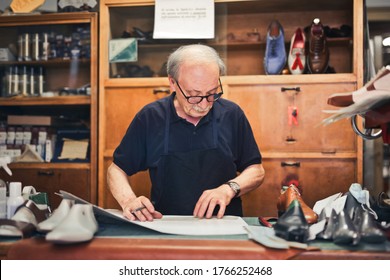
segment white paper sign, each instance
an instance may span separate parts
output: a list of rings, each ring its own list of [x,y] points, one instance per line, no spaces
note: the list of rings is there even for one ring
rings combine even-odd
[[[158,39],[210,39],[214,38],[215,28],[214,0],[199,0],[195,1],[191,0],[156,0],[155,5],[155,14],[153,38]]]

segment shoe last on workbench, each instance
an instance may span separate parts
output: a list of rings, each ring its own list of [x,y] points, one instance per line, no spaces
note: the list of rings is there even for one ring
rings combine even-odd
[[[365,100],[370,99],[376,98],[384,96],[390,96],[390,66],[386,66],[379,70],[375,77],[370,80],[366,85],[356,91],[344,93],[336,93],[331,95],[328,99],[327,103],[334,106],[341,107],[346,107],[352,105],[352,104],[361,102]]]
[[[296,199],[291,202],[291,203],[287,209],[282,216],[280,216],[274,226],[275,234],[280,237],[284,239],[289,241],[306,242],[309,235],[309,226],[304,216],[304,214],[299,201]]]
[[[313,224],[317,222],[318,216],[303,200],[300,193],[298,189],[295,185],[291,184],[286,190],[284,186],[283,188],[277,202],[277,206],[279,214],[280,214],[284,213],[293,200],[298,200],[302,208],[304,215],[306,219],[309,224]]]
[[[69,213],[71,208],[74,204],[74,201],[69,199],[62,199],[61,203],[60,204],[57,209],[55,209],[52,215],[48,218],[37,225],[37,230],[41,232],[47,232],[51,231],[63,221]]]
[[[90,241],[98,229],[98,225],[93,212],[93,208],[91,204],[74,204],[71,209],[69,213],[65,219],[52,231],[46,235],[46,240],[54,243],[63,244],[67,244],[83,242]]]

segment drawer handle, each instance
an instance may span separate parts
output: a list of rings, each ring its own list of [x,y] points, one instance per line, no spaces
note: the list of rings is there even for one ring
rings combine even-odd
[[[155,94],[155,95],[160,93],[164,93],[168,95],[169,93],[170,95],[170,89],[163,88],[159,88],[157,89],[153,89],[153,94]]]
[[[300,92],[300,87],[282,87],[281,90],[282,92],[289,91],[293,91]]]
[[[281,162],[281,166],[283,167],[290,166],[300,167],[300,162]]]
[[[38,171],[38,175],[47,176],[53,176],[54,174],[54,172],[50,170],[46,171]]]

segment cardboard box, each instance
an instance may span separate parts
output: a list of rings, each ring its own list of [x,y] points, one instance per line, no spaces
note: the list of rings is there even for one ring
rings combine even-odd
[[[11,61],[15,61],[16,59],[14,55],[12,54],[8,48],[0,48],[0,61],[5,61],[3,62]]]
[[[21,115],[8,115],[7,117],[7,121],[8,125],[31,125],[48,126],[53,125],[53,118],[50,116],[41,116]]]

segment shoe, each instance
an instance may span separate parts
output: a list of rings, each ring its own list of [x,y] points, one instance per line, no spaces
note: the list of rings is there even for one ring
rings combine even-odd
[[[344,209],[350,217],[352,219],[354,218],[355,212],[357,208],[361,208],[362,206],[350,192],[347,192],[343,195],[346,196],[346,201],[344,207]]]
[[[383,222],[390,223],[390,198],[385,192],[381,192],[378,196],[372,207],[375,212],[377,213],[378,217],[378,221]]]
[[[308,68],[311,73],[315,74],[324,73],[327,71],[329,60],[329,52],[327,44],[326,36],[320,19],[315,18],[312,23],[310,31],[309,47],[308,60]]]
[[[327,38],[334,38],[351,37],[352,35],[352,27],[344,24],[345,25],[341,25],[340,28],[336,28],[334,27],[332,28],[328,26],[324,26],[324,28],[325,34]]]
[[[360,207],[356,209],[355,214],[353,221],[359,233],[360,233],[361,241],[369,243],[382,243],[386,241],[386,237],[384,233],[378,228],[373,216],[369,212],[364,210]]]
[[[377,215],[370,205],[370,195],[368,190],[367,189],[363,189],[361,185],[357,183],[352,183],[349,189],[349,193],[354,197],[359,205],[365,210],[371,213],[375,218],[376,219],[378,218]],[[352,217],[351,214],[350,217]]]
[[[26,200],[21,206],[17,208],[14,214],[11,219],[0,219],[0,236],[5,236],[20,237],[25,238],[30,237],[35,234],[37,224],[46,219],[48,214],[47,209],[42,210],[38,208],[36,204],[31,200]]]
[[[376,98],[383,96],[390,96],[390,66],[386,66],[379,70],[375,77],[369,81],[366,85],[356,91],[344,93],[336,93],[331,95],[328,99],[327,103],[334,106],[341,107],[346,107],[351,105],[355,103],[358,103],[367,99]]]
[[[264,67],[266,75],[276,75],[281,73],[286,63],[287,57],[286,59],[286,54],[284,38],[284,32],[283,28],[277,20],[273,20],[269,26],[266,38],[266,45],[264,63]]]
[[[356,245],[359,243],[360,237],[359,233],[351,219],[348,213],[343,209],[337,216],[336,220],[336,224],[334,226],[332,238],[334,243],[337,244],[349,244]]]
[[[302,209],[299,201],[296,199],[291,202],[288,208],[282,216],[280,216],[274,226],[275,235],[289,241],[294,241],[303,243],[307,241],[309,234],[309,226],[306,220]]]
[[[140,43],[153,43],[153,31],[144,31],[139,28],[135,27],[133,27],[133,33],[135,38],[137,38],[137,41]]]
[[[290,186],[286,188],[284,187],[282,190],[277,202],[277,206],[279,214],[279,216],[283,214],[286,210],[293,200],[298,200],[302,208],[304,215],[304,216],[309,224],[313,224],[317,222],[318,216],[303,200],[300,193],[298,189],[295,185],[291,184]]]
[[[94,215],[92,205],[90,204],[74,204],[69,213],[65,219],[56,227],[51,232],[47,233],[46,238],[47,241],[58,244],[67,244],[84,242],[92,240],[94,235],[97,231],[98,225]]]
[[[325,239],[324,236],[325,231],[328,221],[328,219],[326,215],[326,210],[324,207],[318,216],[318,222],[320,222],[324,220],[325,220],[325,225],[324,230],[316,235],[316,238],[319,239]]]
[[[291,40],[290,49],[288,59],[288,64],[291,74],[301,74],[304,72],[306,63],[305,44],[306,39],[304,34],[301,28],[298,28],[294,34]]]
[[[69,213],[71,208],[74,204],[74,201],[69,199],[63,199],[58,207],[49,218],[41,222],[37,225],[37,230],[40,232],[47,232],[51,231],[61,223],[66,217]]]

